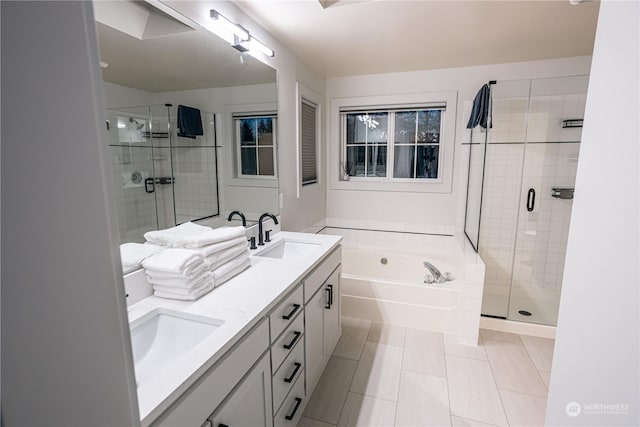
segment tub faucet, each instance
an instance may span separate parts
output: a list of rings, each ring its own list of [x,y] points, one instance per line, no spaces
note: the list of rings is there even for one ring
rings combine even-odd
[[[263,224],[263,220],[267,217],[271,218],[274,222],[274,224],[278,224],[278,220],[277,219],[273,214],[269,213],[263,213],[259,218],[258,224],[259,228],[258,233],[258,245],[260,246],[264,245]],[[269,241],[269,239],[266,240]]]
[[[431,274],[433,280],[429,281],[426,276],[425,278],[425,283],[443,283],[447,281],[445,277],[434,265],[430,263],[425,261],[423,264],[429,271]]]
[[[236,210],[231,212],[226,220],[230,222],[234,216],[235,215],[241,216],[240,217],[242,221],[242,226],[245,227],[246,227],[246,219],[245,215],[241,212]]]

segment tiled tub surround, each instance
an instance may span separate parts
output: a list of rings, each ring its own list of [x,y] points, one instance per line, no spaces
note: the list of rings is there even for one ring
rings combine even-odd
[[[276,235],[272,244],[276,244],[281,239],[287,238],[317,243],[318,247],[306,258],[294,264],[265,258],[252,258],[252,266],[239,275],[195,302],[189,302],[164,299],[150,296],[128,306],[129,321],[133,322],[155,309],[163,308],[225,321],[211,336],[203,341],[179,363],[164,371],[144,385],[137,388],[139,408],[142,425],[149,425],[168,408],[206,372],[218,361],[249,331],[263,319],[266,314],[275,307],[280,299],[297,286],[301,279],[319,263],[321,258],[339,245],[341,239],[336,236],[310,235],[298,233],[281,232]]]
[[[459,336],[459,343],[477,345],[484,278],[484,265],[481,259],[465,241],[457,237],[400,232],[377,231],[327,227],[322,233],[343,236],[343,315],[361,318],[373,321],[455,334]],[[421,265],[423,261],[430,261],[443,273],[450,271],[456,280],[439,284],[425,284],[423,280],[428,270]],[[385,267],[392,269],[396,263],[412,263],[411,269],[423,274],[414,273],[411,277],[406,277],[408,268],[400,266],[389,272]],[[379,266],[382,257],[387,257],[387,265]],[[375,270],[379,270],[377,278]]]
[[[546,404],[554,340],[481,329],[478,346],[472,347],[459,344],[455,335],[389,325],[345,317],[343,321],[343,333],[297,427],[366,426],[519,426],[544,426]]]

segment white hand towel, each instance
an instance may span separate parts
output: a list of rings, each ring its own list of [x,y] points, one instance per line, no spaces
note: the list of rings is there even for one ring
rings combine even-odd
[[[159,245],[171,247],[180,247],[173,244],[176,241],[185,236],[197,234],[213,230],[211,227],[202,226],[191,222],[187,222],[168,229],[150,231],[144,234],[145,239],[149,242]]]
[[[214,275],[208,271],[205,271],[194,278],[174,277],[156,277],[147,275],[147,281],[154,286],[159,285],[169,287],[187,289],[193,289],[208,283],[214,283]]]
[[[241,226],[235,227],[222,227],[215,230],[209,227],[204,227],[189,222],[172,228],[164,230],[153,231],[145,233],[145,239],[151,243],[176,248],[197,248],[245,236],[246,232],[245,228]]]
[[[214,286],[213,280],[209,282],[206,282],[196,287],[192,288],[182,288],[171,286],[162,285],[158,285],[154,284],[153,287],[154,291],[157,291],[179,295],[191,295],[200,293],[204,288],[213,288]]]
[[[120,245],[120,252],[123,271],[125,274],[131,271],[141,268],[142,261],[152,255],[153,255],[165,249],[162,247],[150,244],[130,243],[125,243]]]
[[[209,263],[203,262],[191,268],[185,273],[179,273],[145,269],[145,274],[148,279],[186,280],[195,280],[197,277],[206,272],[209,271]]]
[[[154,291],[154,295],[158,297],[170,299],[182,300],[189,301],[194,301],[213,290],[214,286],[212,285],[207,285],[196,292],[190,293],[187,295],[178,294],[173,292],[167,292],[156,290]]]
[[[228,240],[194,249],[200,252],[205,258],[218,254],[218,253],[230,248],[242,245],[247,246],[247,240],[245,236],[241,236],[234,239]]]
[[[246,260],[249,261],[249,256],[241,255],[226,263],[212,272],[217,285],[219,277],[223,276],[225,275],[239,266],[244,264]]]
[[[217,287],[221,285],[251,266],[251,259],[245,259],[244,261],[230,270],[229,269],[226,273],[217,275],[215,279],[215,286]]]
[[[212,258],[206,258],[205,260],[209,265],[209,270],[213,271],[221,267],[226,263],[233,260],[237,257],[242,256],[248,257],[250,253],[249,248],[244,244],[239,247],[233,248],[233,250],[229,249],[223,256],[211,259]]]
[[[147,274],[151,274],[154,272],[162,272],[180,274],[188,276],[202,267],[204,263],[204,259],[201,254],[195,251],[184,249],[167,249],[146,259],[142,263],[143,267],[147,270]]]

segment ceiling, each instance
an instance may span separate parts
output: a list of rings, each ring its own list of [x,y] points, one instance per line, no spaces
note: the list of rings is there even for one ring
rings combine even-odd
[[[152,92],[161,92],[239,86],[276,82],[276,71],[247,54],[242,54],[218,37],[193,23],[191,28],[176,22],[169,22],[169,18],[145,4],[138,2],[117,2],[101,1],[96,3],[96,23],[101,61],[109,65],[102,70],[102,77],[105,81]]]
[[[325,77],[423,70],[590,55],[593,49],[599,2],[587,2],[573,6],[566,0],[456,1],[344,0],[234,0],[236,5],[287,46],[306,64]]]

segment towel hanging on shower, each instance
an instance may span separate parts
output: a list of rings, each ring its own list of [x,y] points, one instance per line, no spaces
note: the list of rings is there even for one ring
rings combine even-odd
[[[491,91],[488,84],[484,84],[480,90],[477,93],[474,99],[473,104],[472,112],[466,127],[470,129],[474,128],[479,124],[482,128],[492,127],[491,118],[492,113],[491,110]]]
[[[177,112],[177,120],[178,136],[194,139],[198,136],[203,135],[203,129],[200,110],[196,108],[179,105]]]

